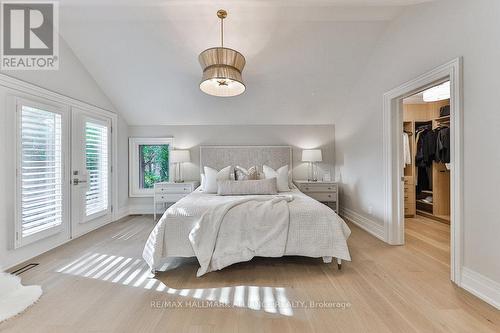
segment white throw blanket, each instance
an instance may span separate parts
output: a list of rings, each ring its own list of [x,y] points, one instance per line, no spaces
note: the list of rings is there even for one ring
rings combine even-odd
[[[293,200],[293,196],[277,196],[273,198],[265,198],[252,196],[214,206],[199,219],[189,234],[189,239],[200,265],[197,276],[201,276],[208,272],[221,269],[235,263],[247,261],[256,256],[273,257],[280,257],[284,255],[288,233],[290,219],[289,215],[288,202]]]
[[[4,273],[0,271],[0,322],[1,322],[24,311],[28,307],[37,301],[42,294],[42,290],[40,286],[23,286],[19,277]]]

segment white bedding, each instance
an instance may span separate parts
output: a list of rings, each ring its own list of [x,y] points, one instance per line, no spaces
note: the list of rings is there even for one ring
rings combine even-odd
[[[294,189],[286,194],[293,196],[293,201],[288,203],[289,213],[289,227],[284,251],[284,255],[296,255],[312,257],[320,257],[329,256],[344,260],[351,260],[347,244],[347,239],[350,234],[350,230],[343,220],[330,208],[307,196],[298,190]],[[198,189],[168,208],[151,233],[146,243],[143,253],[143,257],[152,270],[159,270],[167,261],[169,257],[194,257],[195,253],[189,238],[189,235],[203,214],[217,206],[245,199],[245,196],[219,196],[215,194],[207,194]],[[277,197],[269,194],[269,196],[258,196],[263,199]]]
[[[188,236],[200,266],[196,276],[200,276],[210,271],[219,270],[232,264],[251,260],[254,256],[271,257],[280,257],[284,255],[289,227],[289,210],[288,203],[294,199],[292,195],[284,195],[271,198],[260,196],[249,196],[226,203],[215,205],[204,214],[196,223]]]

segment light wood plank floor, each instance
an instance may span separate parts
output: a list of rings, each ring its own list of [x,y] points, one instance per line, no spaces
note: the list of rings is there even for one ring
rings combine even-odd
[[[257,259],[232,266],[222,271],[211,273],[201,278],[195,278],[197,266],[193,259],[175,261],[168,271],[152,279],[141,259],[142,247],[153,225],[151,216],[129,218],[102,228],[32,260],[41,265],[22,274],[24,284],[41,284],[45,292],[37,304],[28,309],[25,313],[0,324],[0,331],[13,332],[266,332],[500,332],[500,312],[449,282],[449,226],[423,218],[407,220],[407,245],[398,247],[388,246],[351,224],[352,235],[349,241],[353,262],[344,264],[342,271],[338,271],[335,263],[324,265],[320,259],[293,257],[270,259]]]

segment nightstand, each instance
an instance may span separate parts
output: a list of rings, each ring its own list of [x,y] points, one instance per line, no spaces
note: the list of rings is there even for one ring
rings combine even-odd
[[[294,182],[300,191],[317,200],[321,202],[325,203],[330,207],[337,213],[339,213],[338,190],[338,184],[334,182],[328,182],[318,181],[316,182],[298,180]]]
[[[186,196],[190,193],[194,191],[199,185],[199,181],[186,181],[182,183],[162,182],[154,183],[154,219],[156,222],[157,205],[159,203],[164,205],[168,203],[174,203]]]

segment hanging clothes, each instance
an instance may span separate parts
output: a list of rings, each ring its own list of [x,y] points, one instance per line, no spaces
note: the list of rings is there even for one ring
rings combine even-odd
[[[436,141],[437,135],[436,131],[432,130],[427,130],[424,136],[423,137],[424,142],[423,143],[423,161],[427,167],[431,166],[433,161],[434,161],[436,154]]]
[[[445,163],[450,163],[450,127],[441,127],[436,130],[437,132],[436,144],[435,161]]]
[[[436,142],[435,143],[436,134],[430,129],[428,128],[418,129],[417,138],[417,143],[416,162],[417,166],[428,166],[432,165],[432,162],[435,156],[436,146],[435,148]]]
[[[410,149],[410,144],[409,137],[408,133],[403,132],[403,141],[404,157],[404,161],[405,167],[411,165],[412,163],[412,159]]]
[[[417,194],[424,190],[431,190],[432,187],[430,179],[432,162],[435,156],[436,147],[436,134],[429,126],[425,126],[417,129],[417,144],[416,161],[415,161],[417,168],[417,184],[416,188]]]

